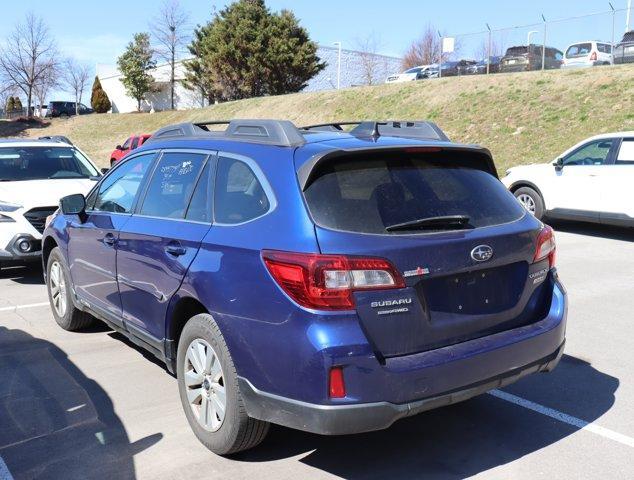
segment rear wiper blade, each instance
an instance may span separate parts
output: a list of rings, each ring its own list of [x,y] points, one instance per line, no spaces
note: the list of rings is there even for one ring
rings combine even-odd
[[[470,219],[470,217],[463,215],[449,215],[445,216],[430,217],[412,220],[410,221],[387,226],[384,230],[388,231],[409,230],[416,229],[429,229],[431,230],[440,228],[449,229],[461,229],[467,227]]]

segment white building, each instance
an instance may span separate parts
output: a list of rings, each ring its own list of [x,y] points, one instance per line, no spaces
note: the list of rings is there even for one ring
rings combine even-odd
[[[368,77],[372,76],[372,83],[382,83],[389,74],[401,71],[401,58],[379,55],[371,55],[351,50],[341,49],[340,88],[345,88],[368,84]],[[136,100],[127,95],[121,79],[121,74],[115,66],[110,65],[98,64],[97,71],[102,87],[111,101],[113,113],[124,113],[136,111],[137,105]],[[318,91],[335,89],[337,85],[339,48],[319,46],[317,53],[321,60],[327,63],[327,67],[310,81],[304,91]],[[161,64],[150,72],[155,80],[159,91],[148,94],[147,99],[142,102],[142,110],[147,111],[153,110],[157,111],[170,109],[170,88],[169,84],[170,72],[169,64]],[[180,82],[184,77],[184,65],[179,61],[176,66],[175,105],[179,110],[203,107],[203,101],[199,93],[185,89]]]

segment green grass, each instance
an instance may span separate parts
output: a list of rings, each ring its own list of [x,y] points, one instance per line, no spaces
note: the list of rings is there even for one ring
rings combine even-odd
[[[591,135],[617,130],[634,130],[634,65],[570,71],[535,72],[452,78],[312,93],[303,93],[230,102],[203,109],[147,114],[98,114],[63,120],[55,120],[46,128],[7,131],[0,123],[0,135],[40,136],[46,134],[66,134],[101,166],[108,165],[110,151],[130,134],[152,132],[164,125],[185,121],[242,118],[271,118],[290,119],[298,125],[337,120],[378,119],[432,119],[455,141],[480,144],[491,149],[500,172],[513,165],[550,161],[569,146]]]

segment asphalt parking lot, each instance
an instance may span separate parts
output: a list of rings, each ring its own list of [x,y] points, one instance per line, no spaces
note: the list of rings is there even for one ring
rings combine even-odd
[[[0,480],[28,478],[226,478],[237,479],[332,478],[461,478],[475,476],[486,478],[634,478],[634,231],[566,224],[557,224],[558,268],[570,298],[566,354],[555,372],[530,376],[516,384],[466,402],[399,421],[390,430],[355,436],[327,438],[276,427],[262,446],[228,460],[207,451],[191,433],[179,402],[176,380],[154,359],[102,325],[83,333],[68,333],[57,327],[49,311],[45,288],[38,269],[17,268],[0,272]]]

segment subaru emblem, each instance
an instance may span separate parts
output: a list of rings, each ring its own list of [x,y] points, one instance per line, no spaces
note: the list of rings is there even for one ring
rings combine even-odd
[[[485,245],[477,245],[471,252],[471,258],[477,262],[481,262],[489,260],[493,255],[493,250],[491,246]]]

